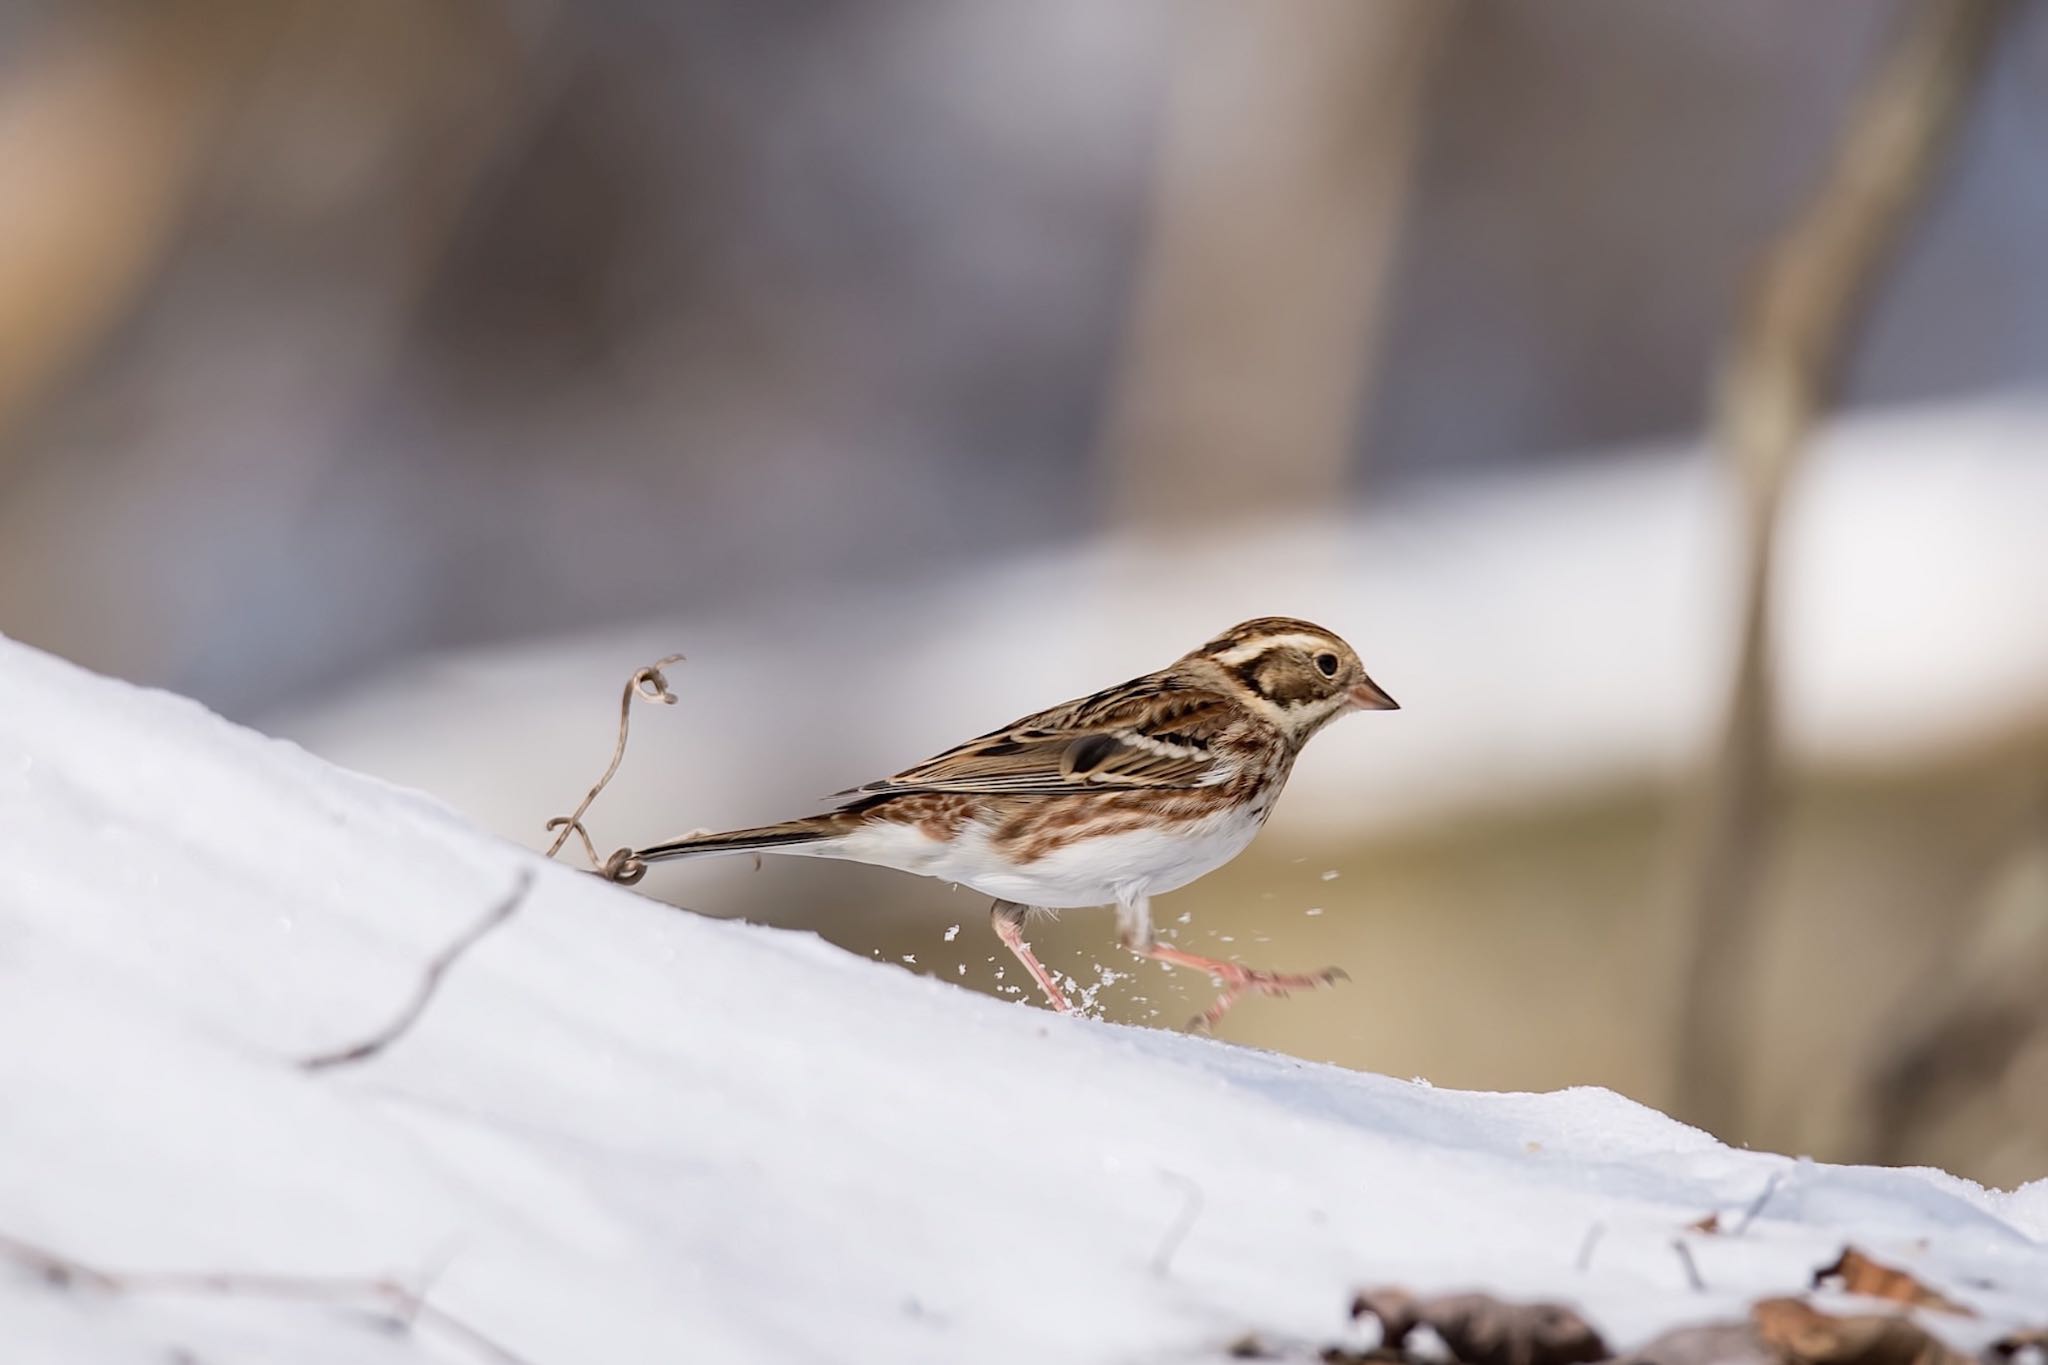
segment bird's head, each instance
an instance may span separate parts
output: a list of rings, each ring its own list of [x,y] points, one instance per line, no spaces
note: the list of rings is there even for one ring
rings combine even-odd
[[[1337,716],[1351,710],[1398,710],[1398,703],[1367,675],[1354,649],[1339,636],[1315,624],[1294,618],[1270,617],[1251,620],[1232,627],[1187,656],[1187,660],[1220,672],[1226,681],[1299,744]]]

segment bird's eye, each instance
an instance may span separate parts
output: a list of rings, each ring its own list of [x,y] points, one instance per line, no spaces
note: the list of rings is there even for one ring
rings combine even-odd
[[[1334,653],[1325,652],[1315,656],[1313,661],[1317,669],[1326,677],[1334,678],[1338,671],[1340,661]]]

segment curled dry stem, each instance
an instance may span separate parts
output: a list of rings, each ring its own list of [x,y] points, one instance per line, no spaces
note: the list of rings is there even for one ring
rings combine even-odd
[[[599,858],[594,842],[583,822],[588,810],[618,772],[627,747],[634,699],[669,706],[677,701],[663,670],[684,658],[675,653],[633,673],[622,690],[617,738],[607,768],[570,815],[551,818],[546,828],[559,831],[545,856],[556,857],[573,833],[580,839],[593,869],[606,879],[628,885],[636,883],[645,875],[646,864],[633,857],[631,849],[620,848],[607,858]]]

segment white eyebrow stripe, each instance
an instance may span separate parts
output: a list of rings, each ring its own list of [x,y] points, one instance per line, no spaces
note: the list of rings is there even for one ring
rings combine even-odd
[[[1303,634],[1264,636],[1234,647],[1223,653],[1213,656],[1216,662],[1228,666],[1243,664],[1275,648],[1292,646],[1308,652],[1329,651],[1332,643],[1325,637]]]

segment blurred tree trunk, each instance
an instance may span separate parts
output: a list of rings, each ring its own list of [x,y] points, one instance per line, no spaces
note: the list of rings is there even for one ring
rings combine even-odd
[[[180,222],[181,212],[223,111],[249,72],[268,20],[242,6],[210,0],[169,0],[158,5],[111,7],[69,19],[43,49],[17,57],[0,92],[0,167],[5,167],[6,191],[0,198],[0,437],[119,320]]]
[[[1748,1043],[1746,985],[1754,970],[1761,927],[1758,908],[1773,819],[1774,692],[1770,656],[1772,569],[1781,505],[1812,426],[1830,398],[1862,310],[1913,212],[1926,195],[2006,6],[2004,0],[1919,0],[1905,7],[1902,34],[1861,90],[1827,171],[1806,204],[1760,260],[1722,380],[1715,439],[1741,491],[1745,541],[1739,653],[1719,755],[1707,779],[1682,881],[1689,958],[1681,995],[1675,1081],[1678,1114],[1731,1141],[1745,1136],[1744,1061]]]
[[[1428,72],[1457,7],[1434,0],[1327,0],[1279,5],[1203,0],[1179,8],[1181,29],[1137,291],[1100,456],[1117,518],[1156,530],[1251,512],[1328,503],[1341,493],[1372,360],[1373,340],[1403,209]]]

